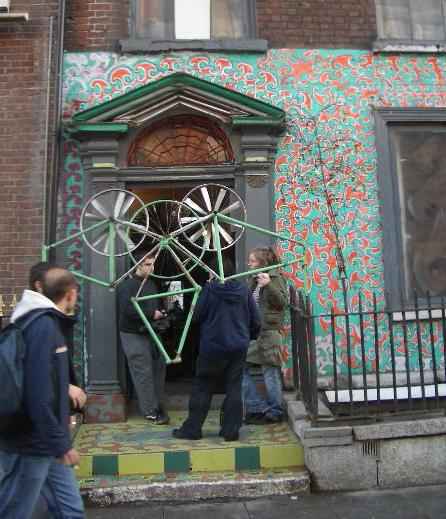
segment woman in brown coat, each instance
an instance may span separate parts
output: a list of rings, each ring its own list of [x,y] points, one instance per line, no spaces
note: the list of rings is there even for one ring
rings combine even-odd
[[[247,363],[243,378],[243,393],[245,409],[245,422],[249,424],[276,423],[283,421],[283,404],[281,370],[282,359],[281,355],[282,337],[279,331],[283,325],[285,312],[287,305],[287,288],[285,279],[277,269],[255,275],[250,281],[251,290],[260,312],[262,325],[260,334],[256,341],[251,342],[247,357]],[[260,247],[252,250],[249,254],[248,263],[249,268],[253,270],[278,264],[279,260],[273,249],[268,247]],[[250,372],[252,365],[261,365],[266,391],[266,399],[262,398],[258,393]]]

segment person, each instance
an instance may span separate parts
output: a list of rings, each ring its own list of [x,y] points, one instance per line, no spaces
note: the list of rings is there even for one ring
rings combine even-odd
[[[253,276],[249,283],[260,312],[262,325],[260,334],[256,341],[252,342],[248,351],[247,362],[243,377],[243,393],[245,409],[245,423],[252,424],[277,423],[282,421],[284,417],[281,372],[282,357],[281,356],[282,338],[280,330],[284,322],[284,316],[287,303],[287,286],[285,280],[278,270],[274,269]],[[248,258],[248,267],[253,270],[278,264],[279,260],[273,249],[269,247],[258,247],[251,251]],[[262,398],[258,392],[251,373],[253,365],[261,365],[266,391],[266,399]]]
[[[69,351],[69,395],[71,403],[71,411],[74,413],[82,410],[86,404],[87,398],[85,393],[78,383],[73,363],[73,328],[76,322],[76,316],[68,316],[61,325],[63,327],[62,331]],[[28,300],[31,298],[41,299],[36,295],[29,292],[43,293],[43,282],[46,272],[59,266],[43,261],[37,263],[31,267],[29,275],[29,289],[24,291],[24,297]],[[24,307],[20,304],[15,312],[21,312]],[[13,314],[13,318],[17,318],[18,314]]]
[[[67,518],[84,519],[84,509],[73,468],[79,461],[79,454],[72,446],[69,428],[68,365],[68,351],[62,329],[77,303],[78,289],[74,276],[65,269],[56,267],[48,270],[43,277],[41,293],[26,291],[10,319],[19,325],[35,311],[40,313],[24,330],[23,334],[26,345],[26,354],[24,360],[24,397],[23,406],[25,422],[0,434],[0,518],[5,519],[30,519],[40,495],[44,495],[50,514],[57,519]]]
[[[155,425],[163,425],[169,423],[169,418],[163,407],[166,366],[164,360],[149,334],[131,299],[139,293],[140,297],[154,295],[159,292],[157,285],[150,277],[154,270],[155,257],[141,254],[136,255],[136,261],[143,260],[136,269],[135,275],[122,283],[118,289],[119,325],[121,345],[125,354],[137,397],[140,409],[146,420]],[[146,317],[151,321],[157,321],[165,317],[159,297],[139,303]]]
[[[246,284],[237,280],[228,280],[223,283],[211,278],[201,291],[194,313],[194,319],[200,326],[199,354],[196,365],[196,374],[189,402],[189,415],[180,428],[173,430],[173,436],[180,439],[199,440],[202,436],[202,427],[209,411],[213,394],[216,390],[219,380],[223,378],[226,394],[221,411],[222,420],[220,434],[226,441],[237,441],[243,418],[241,387],[243,370],[247,350],[250,340],[256,338],[260,330],[260,318],[253,298]],[[223,268],[226,276],[234,275],[234,265],[229,258],[223,257]]]

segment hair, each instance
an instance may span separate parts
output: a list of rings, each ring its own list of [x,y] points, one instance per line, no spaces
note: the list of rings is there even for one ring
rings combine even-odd
[[[31,267],[29,274],[29,286],[30,290],[36,290],[36,283],[38,282],[43,283],[45,275],[53,266],[48,262],[42,262],[37,263]]]
[[[226,277],[234,275],[236,272],[234,263],[230,257],[226,255],[223,255],[222,259],[224,275]],[[210,259],[208,266],[215,272],[218,273],[219,269],[218,258],[216,254]]]
[[[71,289],[78,287],[77,281],[72,273],[62,267],[51,266],[45,273],[42,282],[42,294],[45,296],[56,304],[60,302]]]
[[[145,250],[139,249],[132,253],[135,262],[139,262],[140,261],[148,254],[149,250]],[[156,254],[154,251],[153,253],[148,255],[147,258],[155,258]]]
[[[260,267],[264,267],[274,265],[280,263],[279,257],[272,247],[257,247],[252,249],[249,254],[254,256],[259,263]]]

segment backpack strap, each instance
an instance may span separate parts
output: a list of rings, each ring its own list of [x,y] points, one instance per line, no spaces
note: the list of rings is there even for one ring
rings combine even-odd
[[[47,314],[53,309],[49,308],[43,308],[45,309],[40,309],[30,312],[30,314],[24,316],[18,319],[14,324],[15,324],[23,331],[37,319],[43,315]]]

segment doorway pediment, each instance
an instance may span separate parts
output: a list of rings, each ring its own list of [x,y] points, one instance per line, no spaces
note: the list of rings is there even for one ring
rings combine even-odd
[[[284,126],[285,112],[279,108],[216,84],[195,77],[185,73],[175,73],[145,85],[105,103],[100,104],[75,115],[68,125],[72,133],[127,133],[128,129],[146,126],[157,119],[179,113],[190,113],[196,115],[204,115],[219,122],[236,127],[264,126],[279,129]]]

